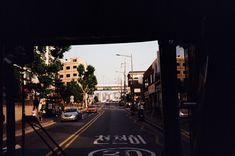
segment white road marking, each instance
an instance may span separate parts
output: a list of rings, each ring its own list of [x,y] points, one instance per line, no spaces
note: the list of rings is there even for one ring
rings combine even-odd
[[[138,135],[99,135],[94,137],[96,137],[96,138],[93,142],[93,144],[121,144],[147,144],[145,140],[144,140],[142,136]]]
[[[15,145],[15,150],[20,149],[21,149],[21,146],[18,144]],[[6,153],[7,151],[7,147],[3,147],[2,149],[3,153]]]
[[[140,148],[124,147],[116,147],[118,148],[113,148],[101,149],[93,151],[88,154],[88,156],[119,156],[123,155],[128,156],[156,156],[156,153],[149,150]]]
[[[141,137],[143,136],[138,135],[137,136],[143,144],[147,144],[146,141]]]

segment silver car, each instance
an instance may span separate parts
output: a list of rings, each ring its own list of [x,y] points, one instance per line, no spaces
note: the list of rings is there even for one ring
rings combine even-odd
[[[64,110],[61,115],[61,121],[77,121],[81,119],[82,119],[82,112],[77,108],[68,108]]]

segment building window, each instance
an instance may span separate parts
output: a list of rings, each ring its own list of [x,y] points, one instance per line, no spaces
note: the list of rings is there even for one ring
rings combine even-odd
[[[66,70],[69,70],[70,68],[70,66],[66,66]]]
[[[73,62],[77,62],[77,59],[73,59]]]
[[[177,66],[180,66],[180,63],[177,63]]]
[[[60,78],[63,78],[63,75],[60,75]]]
[[[78,66],[73,66],[73,69],[76,69],[77,67]]]
[[[182,73],[178,70],[177,73],[178,74]]]
[[[72,75],[75,77],[78,75],[75,73]]]
[[[70,74],[66,74],[66,77],[70,77]]]

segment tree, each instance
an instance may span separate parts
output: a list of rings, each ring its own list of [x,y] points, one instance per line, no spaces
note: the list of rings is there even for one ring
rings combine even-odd
[[[77,69],[79,74],[78,83],[80,87],[83,94],[83,100],[85,103],[85,107],[87,107],[88,101],[87,102],[88,98],[88,95],[92,95],[96,89],[97,81],[95,74],[94,76],[95,68],[93,66],[89,65],[88,65],[86,69],[85,69],[84,65],[80,64]]]
[[[41,97],[45,97],[54,90],[49,86],[53,86],[55,87],[55,91],[59,93],[58,91],[62,91],[64,85],[59,85],[58,76],[58,71],[62,70],[63,66],[59,59],[63,57],[63,53],[69,50],[70,46],[65,45],[67,46],[51,46],[50,52],[52,56],[50,59],[50,63],[46,65],[45,60],[46,46],[38,46],[34,48],[34,61],[30,64],[27,67],[31,69],[32,73],[38,78],[39,82],[37,83],[32,83],[32,82],[27,85],[30,90],[34,90],[35,94],[39,93]],[[62,87],[62,88],[57,89],[57,87]]]
[[[81,88],[80,88],[78,83],[77,82],[77,81],[72,80],[71,82],[67,84],[64,94],[62,95],[65,101],[69,102],[70,100],[70,96],[74,96],[74,100],[75,102],[79,102],[82,101],[82,93]]]
[[[96,96],[95,95],[94,100],[95,103],[99,101],[98,98],[98,96]]]

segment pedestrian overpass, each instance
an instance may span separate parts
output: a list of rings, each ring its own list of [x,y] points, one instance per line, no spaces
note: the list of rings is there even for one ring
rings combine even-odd
[[[120,100],[121,94],[123,91],[124,86],[123,86],[119,84],[99,84],[95,87],[98,89],[94,92],[94,96],[97,96],[99,101],[102,102],[106,102],[110,101],[117,102]]]

